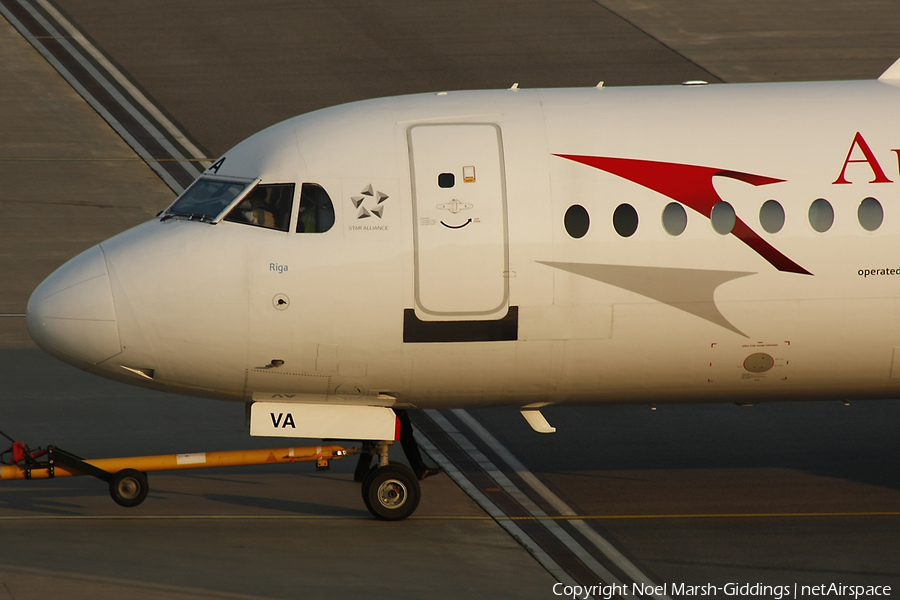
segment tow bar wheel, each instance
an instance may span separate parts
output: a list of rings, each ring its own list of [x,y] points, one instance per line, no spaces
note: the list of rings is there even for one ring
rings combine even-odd
[[[362,484],[362,495],[366,506],[371,513],[379,519],[393,521],[405,519],[413,513],[417,507],[420,497],[420,489],[418,481],[413,472],[407,466],[396,464],[391,464],[377,468],[369,472]]]
[[[113,474],[109,482],[110,494],[113,500],[118,504],[125,507],[133,507],[139,505],[147,497],[149,490],[148,479],[146,474],[140,471],[128,468],[130,469],[124,469]]]

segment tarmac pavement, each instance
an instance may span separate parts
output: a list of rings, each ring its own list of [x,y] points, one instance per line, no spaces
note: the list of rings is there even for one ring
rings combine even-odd
[[[642,0],[413,3],[327,2],[249,4],[232,0],[213,2],[61,0],[56,4],[177,123],[213,157],[263,127],[309,110],[362,98],[444,89],[557,86],[660,84],[695,79],[733,81],[875,78],[900,55],[900,6],[887,0],[846,3],[835,0],[691,2]],[[729,405],[672,407],[652,413],[645,407],[551,408],[544,412],[559,431],[551,437],[534,434],[514,410],[477,410],[472,414],[537,476],[655,581],[850,581],[900,584],[894,553],[900,511],[896,400],[866,403],[805,403],[743,409]],[[371,520],[352,481],[352,458],[321,474],[302,464],[150,475],[151,495],[135,510],[113,505],[102,482],[88,478],[0,483],[0,541],[9,551],[0,564],[0,598],[90,597],[257,598],[327,597],[552,598],[553,578],[446,476],[428,479],[417,515],[402,524]],[[172,200],[172,192],[5,21],[0,21],[0,314],[22,314],[30,291],[52,270],[82,250],[152,216]],[[187,452],[285,445],[247,436],[243,406],[155,393],[102,380],[57,362],[33,347],[20,316],[0,316],[0,429],[32,444],[53,443],[87,457]]]

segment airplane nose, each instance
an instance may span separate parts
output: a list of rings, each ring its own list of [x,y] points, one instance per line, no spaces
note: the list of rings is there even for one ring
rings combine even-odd
[[[100,246],[94,246],[65,264],[53,273],[36,288],[28,302],[26,320],[28,330],[35,343],[45,351],[63,361],[83,369],[92,366],[120,353],[121,349],[114,305],[105,257]]]

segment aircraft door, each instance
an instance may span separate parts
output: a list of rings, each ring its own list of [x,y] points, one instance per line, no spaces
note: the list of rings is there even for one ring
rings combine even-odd
[[[416,125],[408,129],[414,224],[415,313],[422,321],[499,319],[506,315],[509,302],[508,279],[508,240],[505,172],[501,132],[497,125],[488,123]]]

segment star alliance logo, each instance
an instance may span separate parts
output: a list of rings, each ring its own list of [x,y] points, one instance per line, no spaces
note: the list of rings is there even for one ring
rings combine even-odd
[[[358,210],[357,219],[363,219],[368,218],[373,215],[381,219],[384,213],[384,203],[389,197],[388,195],[376,190],[370,184],[360,192],[361,195],[351,197],[351,201]],[[365,205],[370,199],[375,201],[375,206],[367,210]]]

